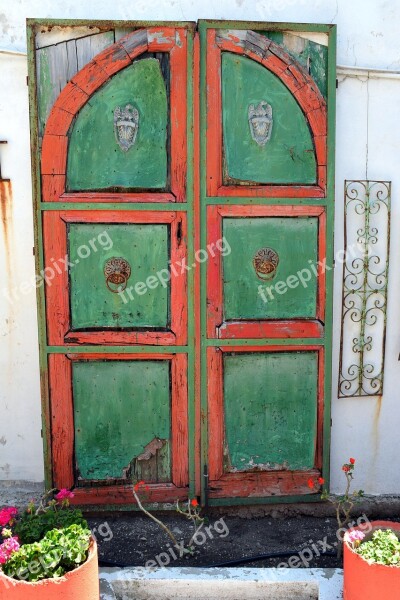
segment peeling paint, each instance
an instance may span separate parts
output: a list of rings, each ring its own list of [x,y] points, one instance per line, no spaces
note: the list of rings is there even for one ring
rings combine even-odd
[[[12,235],[12,223],[13,219],[12,202],[12,185],[10,180],[0,180],[0,217],[4,240],[7,275],[10,282],[11,280],[11,269],[10,242]]]

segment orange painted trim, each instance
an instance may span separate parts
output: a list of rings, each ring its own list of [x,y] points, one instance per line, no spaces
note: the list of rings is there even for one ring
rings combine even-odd
[[[108,360],[121,360],[119,361],[127,360],[131,361],[133,356],[137,360],[173,360],[176,355],[172,353],[158,353],[153,355],[146,353],[124,354],[126,353],[111,353],[107,354],[95,352],[85,353],[72,353],[66,354],[67,358],[72,361],[79,361],[90,360],[94,361],[99,360],[99,361]]]
[[[145,332],[132,330],[133,331],[109,331],[105,330],[99,331],[82,332],[80,331],[68,330],[63,337],[63,341],[59,345],[77,346],[82,345],[164,345],[177,345],[176,336],[172,331],[146,331]]]
[[[207,262],[207,337],[210,338],[216,337],[217,333],[217,328],[223,323],[223,284],[222,261],[220,253],[214,253],[214,256],[210,255]],[[218,206],[212,205],[207,208],[207,245],[215,244],[218,240],[222,239],[222,220]]]
[[[316,185],[312,186],[303,185],[305,186],[294,185],[290,186],[276,185],[262,185],[258,186],[252,185],[246,185],[228,186],[220,186],[214,195],[220,197],[234,197],[238,196],[243,197],[253,197],[278,198],[282,197],[299,198],[323,198],[326,196],[325,189]]]
[[[207,350],[207,364],[208,380],[207,384],[208,404],[208,450],[209,456],[208,461],[209,475],[210,481],[220,479],[224,474],[223,456],[225,439],[224,424],[223,383],[223,356],[220,349],[208,347]]]
[[[41,178],[42,182],[42,198],[43,202],[54,202],[59,200],[65,189],[65,183],[66,179],[65,174],[59,175],[43,174]]]
[[[174,501],[178,498],[187,497],[188,475],[188,397],[187,374],[187,354],[101,354],[93,352],[86,354],[81,353],[64,355],[60,354],[49,355],[49,368],[53,465],[54,485],[58,488],[72,488],[75,483],[74,464],[74,421],[72,383],[72,363],[81,360],[103,361],[122,360],[171,360],[171,443],[172,465],[172,482],[165,484],[149,484],[149,501]],[[127,484],[114,486],[79,487],[74,489],[75,495],[74,504],[104,503],[134,503],[131,486]]]
[[[239,217],[280,216],[292,217],[301,216],[320,216],[325,211],[324,207],[316,206],[294,205],[234,205],[230,206],[218,205],[220,206],[215,205],[218,209],[218,213],[223,217],[228,217],[235,216]]]
[[[56,274],[53,280],[50,281],[50,285],[46,285],[45,293],[46,301],[46,313],[48,328],[48,344],[55,345],[63,344],[65,333],[69,330],[70,316],[68,285],[68,273],[64,268],[64,272]],[[43,214],[44,263],[44,273],[50,273],[55,271],[54,262],[59,263],[60,259],[64,260],[68,253],[67,244],[67,233],[65,225],[61,219],[58,212],[49,211]]]
[[[64,136],[51,135],[49,134],[44,137],[42,147],[42,159],[44,166],[42,170],[42,175],[64,175],[66,172],[68,138]],[[47,172],[45,171],[45,167],[51,163],[51,171]]]
[[[46,311],[48,327],[48,344],[53,345],[83,345],[87,344],[134,345],[185,345],[187,340],[187,271],[184,267],[187,263],[187,216],[185,212],[130,211],[72,211],[46,211],[43,216],[45,274],[53,272],[55,275],[46,286]],[[60,259],[64,261],[68,254],[66,223],[171,223],[171,331],[154,330],[144,331],[111,331],[107,330],[91,331],[75,331],[71,329],[71,320],[68,289],[68,271],[60,266]],[[177,237],[180,223],[180,238]]]
[[[132,492],[132,485],[114,485],[110,486],[86,487],[75,487],[73,490],[75,497],[72,499],[71,504],[80,506],[89,505],[120,505],[135,504],[135,500]],[[156,502],[160,504],[159,509],[163,509],[163,505],[167,502],[175,504],[176,500],[183,500],[187,499],[188,493],[187,487],[183,488],[178,488],[172,484],[148,484],[149,489],[146,493],[146,502]]]
[[[193,214],[194,222],[194,250],[195,252],[201,248],[200,236],[201,227],[200,222],[200,54],[199,35],[197,32],[194,37],[193,68],[193,114],[194,136],[193,134],[194,182]],[[201,286],[200,269],[196,268],[194,274],[194,310],[197,317],[194,324],[195,332],[195,338],[194,342],[195,350],[195,435],[194,443],[195,473],[195,492],[196,496],[200,496],[201,492],[201,479],[202,475],[201,470],[201,322],[200,318],[201,310]]]
[[[180,35],[180,46],[176,45],[170,50],[170,112],[171,134],[170,163],[171,175],[171,190],[175,197],[177,202],[186,202],[187,154],[187,94],[185,93],[187,89],[187,44],[186,31],[181,30]]]
[[[307,482],[310,477],[315,481],[321,474],[320,470],[315,469],[307,471],[259,471],[243,473],[230,473],[217,480],[210,480],[209,487],[209,497],[214,499],[225,498],[269,497],[276,496],[299,495],[308,495],[315,494],[315,491],[309,489]]]
[[[173,357],[171,366],[172,390],[171,423],[171,443],[172,465],[172,481],[177,488],[181,488],[187,486],[189,482],[189,438],[188,415],[188,377],[187,368],[188,366],[187,355],[183,354],[178,354]]]
[[[206,145],[206,186],[208,196],[216,196],[222,184],[222,104],[221,79],[221,62],[220,51],[215,41],[216,33],[215,29],[208,29],[207,34],[206,77],[207,101],[207,122]]]
[[[43,186],[42,197],[43,202],[69,201],[74,202],[186,202],[187,150],[187,137],[186,133],[187,115],[186,97],[187,81],[187,32],[186,28],[153,27],[148,29],[141,29],[127,35],[98,54],[73,77],[60,93],[49,115],[44,134],[41,161],[41,169]],[[131,64],[135,58],[146,51],[153,52],[168,52],[170,56],[170,68],[171,82],[170,99],[171,113],[170,117],[171,133],[171,193],[159,192],[116,193],[98,192],[67,192],[65,175],[67,170],[67,152],[68,134],[74,118],[94,93],[115,74]],[[56,179],[47,177],[61,176]]]
[[[171,328],[176,337],[176,345],[185,345],[187,341],[188,310],[187,305],[188,294],[187,285],[187,272],[185,265],[187,266],[187,238],[188,234],[187,229],[187,214],[183,212],[181,213],[176,213],[176,217],[171,224],[171,307]]]
[[[98,203],[131,202],[175,202],[177,198],[172,194],[163,192],[157,193],[137,192],[139,193],[131,192],[112,193],[104,192],[80,192],[64,193],[62,192],[57,196],[56,201],[65,202],[74,202],[81,203],[94,202]]]
[[[316,478],[321,475],[322,461],[324,398],[324,350],[323,346],[311,344],[299,346],[292,345],[284,346],[280,345],[266,346],[234,346],[208,347],[207,352],[208,376],[207,391],[208,399],[209,455],[209,472],[210,476],[209,489],[210,498],[243,497],[265,497],[277,495],[304,495],[315,493],[308,487],[307,482],[310,477]],[[224,456],[225,434],[223,378],[223,353],[290,352],[316,351],[318,355],[317,418],[317,430],[315,452],[315,468],[305,471],[287,471],[283,470],[259,471],[249,471],[233,473],[224,473]]]
[[[165,52],[170,50],[175,47],[176,41],[176,35],[177,29],[169,27],[159,27],[152,27],[147,29],[148,45],[148,52]],[[179,30],[185,35],[186,33],[184,29]]]
[[[70,210],[66,211],[51,211],[60,216],[58,217],[66,223],[73,223],[77,222],[82,223],[141,223],[145,224],[150,223],[171,223],[179,216],[185,215],[185,213],[162,211],[164,212],[148,211],[125,211],[121,210],[115,211],[98,210],[94,211],[89,211]]]
[[[326,276],[324,267],[326,260],[326,208],[321,206],[287,205],[209,205],[207,209],[207,244],[215,246],[216,242],[222,238],[223,230],[222,221],[224,217],[242,218],[247,217],[305,217],[310,216],[318,218],[318,255],[317,300],[316,319],[249,320],[235,321],[223,321],[223,262],[221,253],[210,255],[207,264],[207,338],[213,338],[230,339],[235,338],[278,338],[323,337],[323,323],[325,316]]]
[[[207,33],[207,151],[207,195],[212,196],[277,197],[326,197],[326,177],[327,149],[326,145],[327,117],[326,103],[311,76],[280,47],[271,40],[265,40],[266,48],[262,56],[244,47],[241,40],[232,36],[227,40],[216,37],[216,30],[210,28]],[[313,136],[317,165],[317,185],[312,185],[233,185],[223,186],[222,181],[222,158],[223,154],[222,131],[221,56],[222,51],[244,55],[262,65],[278,77],[294,96],[307,120]]]
[[[253,338],[251,339],[264,338],[270,339],[279,338],[322,338],[324,334],[324,330],[323,326],[319,321],[305,320],[278,320],[276,321],[225,321],[217,330],[217,337],[221,339],[228,339]]]
[[[49,374],[50,407],[51,423],[51,442],[52,452],[53,486],[59,489],[64,488],[71,488],[74,484],[74,468],[73,464],[74,450],[74,422],[72,392],[72,374],[71,363],[65,355],[50,355],[48,360]]]

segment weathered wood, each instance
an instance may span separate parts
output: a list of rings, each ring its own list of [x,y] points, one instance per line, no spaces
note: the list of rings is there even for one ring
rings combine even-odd
[[[38,50],[36,56],[38,77],[37,81],[38,91],[39,117],[39,134],[41,135],[44,130],[49,113],[60,92],[79,70],[92,60],[95,55],[108,46],[114,41],[114,35],[112,31],[103,33],[81,36],[76,39],[65,40],[54,45],[49,45]]]
[[[52,439],[52,463],[54,483],[54,487],[59,489],[64,488],[71,488],[74,484],[74,469],[73,465],[74,445],[74,423],[71,380],[71,363],[68,358],[62,355],[49,355],[49,380],[51,404],[50,413],[51,417]]]

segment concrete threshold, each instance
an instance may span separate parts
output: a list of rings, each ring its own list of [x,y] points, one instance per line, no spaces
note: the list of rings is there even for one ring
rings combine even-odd
[[[134,567],[130,568],[100,568],[100,600],[270,600],[342,600],[343,573],[341,569],[319,569],[239,568],[157,568]]]

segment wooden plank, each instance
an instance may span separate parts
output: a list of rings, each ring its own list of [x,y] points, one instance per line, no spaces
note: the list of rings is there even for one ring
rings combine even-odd
[[[68,140],[67,136],[56,136],[48,134],[44,136],[42,148],[42,175],[65,175],[66,170],[67,150]]]
[[[176,354],[172,362],[172,368],[171,372],[172,384],[171,433],[172,469],[172,482],[179,488],[187,486],[189,481],[188,463],[189,461],[189,441],[188,418],[188,388],[187,355],[183,354]]]
[[[313,470],[294,472],[296,471],[260,472],[248,473],[245,479],[242,474],[230,474],[219,480],[211,480],[209,486],[209,492],[210,498],[247,498],[298,495],[305,496],[316,493],[308,487],[308,483],[309,478],[316,480],[321,474],[320,470],[312,469]]]
[[[74,470],[73,466],[74,444],[74,427],[72,393],[71,382],[71,363],[64,355],[49,355],[49,374],[51,417],[52,439],[52,450],[53,482],[55,487],[59,489],[64,488],[71,488],[74,484]]]
[[[112,31],[105,32],[76,39],[76,48],[77,64],[78,70],[80,70],[91,61],[99,53],[114,43],[114,32]]]
[[[271,322],[261,321],[249,321],[225,322],[218,328],[218,336],[220,339],[261,338],[273,339],[280,338],[323,338],[324,330],[323,326],[319,321],[303,320],[279,320]]]
[[[207,386],[208,404],[208,461],[209,477],[211,481],[220,479],[224,471],[223,465],[224,459],[224,412],[223,389],[223,371],[222,352],[217,348],[207,348],[207,360],[208,382]]]
[[[222,323],[223,317],[222,309],[223,305],[222,259],[219,252],[209,257],[207,267],[207,338],[217,337],[217,327]],[[207,245],[215,243],[222,238],[222,220],[220,216],[219,207],[215,205],[207,207]]]
[[[70,321],[69,308],[68,274],[64,266],[64,271],[57,273],[53,262],[67,257],[67,241],[65,224],[59,217],[59,213],[50,211],[43,214],[44,254],[44,273],[48,274],[50,285],[46,285],[46,310],[48,329],[48,341],[49,345],[62,345],[64,342],[64,334],[68,330]]]
[[[222,106],[221,101],[220,60],[220,52],[215,41],[215,30],[207,30],[207,72],[206,77],[207,81],[206,85],[207,95],[207,126],[206,149],[206,165],[207,175],[206,179],[207,191],[207,196],[217,196],[222,183],[222,139],[221,116]]]
[[[176,213],[176,218],[171,225],[171,263],[170,267],[171,273],[171,328],[176,337],[176,344],[184,346],[187,342],[187,325],[188,321],[187,306],[187,271],[185,267],[187,263],[187,222],[185,213]]]
[[[113,485],[109,486],[87,487],[73,488],[74,496],[71,502],[72,505],[79,505],[83,506],[92,505],[131,505],[135,504],[131,485]],[[187,488],[178,488],[172,484],[149,484],[149,489],[146,493],[146,497],[147,503],[170,503],[175,504],[177,500],[187,500],[188,492]]]
[[[186,130],[187,116],[187,108],[186,95],[181,92],[187,89],[187,42],[185,30],[179,30],[181,41],[180,46],[174,45],[170,52],[170,109],[171,131],[170,170],[171,168],[171,191],[175,196],[177,202],[186,202],[187,155],[187,134]],[[171,36],[173,32],[173,40],[175,44],[175,30],[171,30]],[[165,36],[165,32],[161,32]]]

